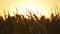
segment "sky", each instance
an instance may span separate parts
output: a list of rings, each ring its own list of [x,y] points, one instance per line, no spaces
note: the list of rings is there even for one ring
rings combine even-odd
[[[27,8],[33,10],[34,13],[36,7],[38,9],[38,13],[41,13],[43,15],[44,15],[48,16],[49,14],[50,12],[51,14],[51,7],[55,7],[55,2],[60,12],[60,0],[0,0],[0,15],[2,15],[3,17],[4,13],[3,9],[5,9],[7,15],[7,8],[9,11],[10,15],[13,15],[13,12],[17,12],[16,11],[15,7],[17,7],[17,8],[19,12],[19,13],[25,13],[25,10],[24,12],[22,11],[26,9],[24,8]],[[39,16],[40,14],[37,15]],[[22,12],[20,12],[20,11],[21,11]],[[49,12],[48,13],[48,11],[49,11]],[[36,12],[35,11],[35,13],[36,13]]]

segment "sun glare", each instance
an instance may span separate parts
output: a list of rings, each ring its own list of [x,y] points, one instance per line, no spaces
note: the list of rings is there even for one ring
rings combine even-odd
[[[9,6],[6,8],[9,8],[9,13],[11,16],[16,15],[13,13],[17,13],[17,11],[18,9],[18,14],[23,15],[26,17],[26,15],[29,15],[30,16],[29,12],[31,12],[31,13],[36,15],[38,18],[42,16],[43,15],[47,18],[49,18],[51,14],[51,12],[49,8],[51,8],[51,5],[48,5],[50,4],[45,1],[33,0],[23,0],[25,1],[21,0],[22,1],[18,0],[17,3],[14,3],[13,0],[11,4],[13,4],[13,6],[10,5],[10,8]],[[17,7],[17,10],[16,9],[15,7]],[[16,1],[15,0],[15,2],[16,2]],[[20,1],[20,2],[19,3],[19,1]],[[8,4],[7,3],[7,5],[8,5]],[[53,6],[53,5],[52,4],[52,6]],[[50,12],[49,13],[49,11],[50,11]],[[27,18],[28,18],[28,17],[27,16]]]
[[[49,16],[48,11],[44,9],[40,9],[33,6],[29,6],[28,8],[28,5],[25,9],[25,7],[21,8],[18,8],[17,6],[18,12],[20,15],[24,15],[26,17],[27,14],[28,16],[30,11],[31,13],[36,15],[37,17],[41,17],[43,14],[47,19]]]

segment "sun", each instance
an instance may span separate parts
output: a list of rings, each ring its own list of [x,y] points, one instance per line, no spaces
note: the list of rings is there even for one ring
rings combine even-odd
[[[31,13],[36,15],[38,18],[42,16],[43,15],[47,18],[49,18],[50,14],[49,16],[48,10],[45,10],[47,9],[42,7],[42,6],[39,8],[37,8],[37,7],[33,5],[28,5],[28,4],[25,6],[21,7],[17,7],[18,11],[19,14],[22,15],[23,15],[28,18],[26,15],[29,15],[30,16],[29,12],[31,12]]]
[[[18,11],[18,14],[23,15],[26,17],[26,15],[29,15],[30,16],[29,12],[31,12],[31,13],[36,15],[38,18],[42,16],[43,15],[47,18],[49,18],[50,14],[48,11],[48,5],[47,8],[44,4],[40,4],[37,2],[32,3],[32,1],[27,2],[26,0],[24,3],[23,1],[20,5],[19,2],[16,6]],[[15,9],[14,12],[16,12],[16,8],[13,9]],[[11,15],[11,12],[10,13]]]

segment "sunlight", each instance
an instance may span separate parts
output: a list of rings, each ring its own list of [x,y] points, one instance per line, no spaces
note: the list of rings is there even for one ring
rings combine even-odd
[[[34,13],[37,17],[41,17],[43,14],[47,19],[49,16],[49,14],[47,10],[45,9],[40,9],[33,6],[31,7],[32,6],[25,8],[20,8],[19,7],[18,12],[20,15],[24,15],[26,18],[26,15],[29,15],[28,9],[33,15]]]
[[[1,0],[0,1],[0,6],[1,4],[0,9],[4,10],[2,9],[7,9],[5,10],[9,9],[9,12],[10,16],[14,16],[15,14],[16,12],[17,14],[16,8],[15,8],[16,6],[18,10],[18,14],[23,15],[26,17],[26,15],[29,15],[29,11],[28,13],[29,10],[32,14],[34,13],[38,18],[42,16],[43,15],[47,18],[49,18],[51,14],[51,9],[49,8],[54,7],[55,7],[55,2],[56,2],[57,5],[60,12],[60,7],[58,6],[60,6],[59,2],[55,1],[51,0],[3,0],[5,1]],[[4,16],[3,13],[5,11],[1,12],[3,11],[0,11],[2,16]],[[6,13],[7,14],[8,14],[7,10]],[[53,13],[55,14],[55,10]],[[56,11],[57,13],[57,10]],[[27,18],[28,18],[28,17],[27,16]]]
[[[26,18],[28,18],[26,15],[29,15],[30,16],[29,12],[31,12],[32,14],[35,14],[38,18],[41,17],[43,14],[46,18],[49,18],[50,15],[49,14],[47,8],[45,8],[44,6],[39,6],[38,8],[37,6],[31,4],[22,5],[20,6],[19,5],[17,6],[18,14],[20,14],[20,15],[24,15]],[[10,14],[12,13],[10,12]],[[15,9],[16,10],[16,9]],[[15,11],[16,12],[16,11]]]

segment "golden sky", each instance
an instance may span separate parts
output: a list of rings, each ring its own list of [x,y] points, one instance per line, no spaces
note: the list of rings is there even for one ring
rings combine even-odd
[[[0,15],[3,15],[3,10],[4,8],[7,12],[6,8],[7,10],[8,8],[11,15],[13,14],[12,11],[16,12],[15,7],[17,7],[18,11],[22,11],[21,12],[26,9],[23,8],[25,8],[32,9],[34,12],[36,7],[38,9],[38,13],[42,13],[43,14],[48,16],[49,15],[48,11],[50,11],[51,14],[51,12],[50,8],[55,6],[55,2],[56,3],[59,10],[60,10],[60,0],[0,0]],[[36,12],[35,11],[35,13],[36,13]],[[40,14],[38,14],[38,15],[39,15]]]

